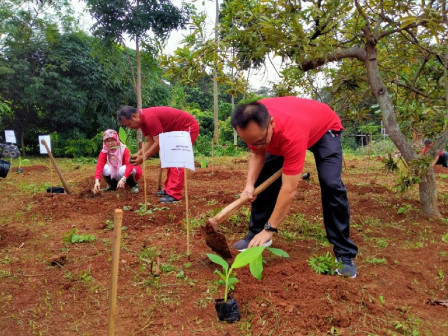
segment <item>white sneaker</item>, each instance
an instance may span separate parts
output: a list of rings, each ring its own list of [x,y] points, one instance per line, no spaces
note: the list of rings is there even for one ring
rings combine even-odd
[[[243,245],[241,244],[237,247],[241,247],[240,248],[236,248],[239,252],[243,252],[243,251],[247,250],[249,242],[247,242],[244,247],[240,245]],[[273,241],[272,240],[271,238],[270,240],[269,240],[262,245],[266,247],[267,247],[271,246]],[[235,246],[236,245],[240,242],[242,241],[240,241],[234,244],[234,248]],[[246,240],[241,240],[244,242],[246,242]]]

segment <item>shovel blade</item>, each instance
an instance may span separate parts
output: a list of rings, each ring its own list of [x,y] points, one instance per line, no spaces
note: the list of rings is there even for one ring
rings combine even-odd
[[[230,251],[225,237],[222,233],[218,232],[215,228],[211,223],[207,222],[205,226],[201,228],[206,240],[206,243],[213,251],[217,253],[221,256],[226,259],[231,259],[232,255]]]

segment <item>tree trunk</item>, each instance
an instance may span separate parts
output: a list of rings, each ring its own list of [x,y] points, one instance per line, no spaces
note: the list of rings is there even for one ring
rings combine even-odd
[[[441,215],[438,209],[437,202],[437,194],[436,179],[433,167],[431,165],[421,177],[422,181],[419,184],[419,189],[420,199],[424,213],[430,216],[441,217]]]
[[[369,84],[380,107],[384,124],[387,132],[392,141],[396,145],[404,159],[408,163],[418,157],[411,144],[399,128],[393,105],[386,87],[380,75],[377,58],[377,50],[375,42],[367,42],[365,63]],[[419,185],[420,200],[423,211],[426,215],[440,217],[441,215],[438,209],[437,202],[437,192],[433,167],[428,167],[421,177],[422,181]]]
[[[215,144],[218,144],[219,140],[219,136],[218,129],[219,125],[218,120],[218,92],[217,73],[217,69],[218,65],[216,60],[215,59],[213,78],[213,89],[214,111],[214,127],[213,140]],[[218,40],[218,29],[219,11],[219,7],[218,0],[216,0],[216,5],[215,38],[216,43]]]
[[[237,134],[236,129],[233,129],[233,140],[234,148],[237,148],[238,147],[237,138]],[[234,99],[234,95],[232,95],[231,98],[231,107],[233,113],[235,106]]]
[[[21,142],[22,157],[25,157],[26,155],[24,140],[24,130],[21,131],[20,144]]]
[[[142,95],[141,74],[141,64],[139,46],[139,38],[137,35],[136,40],[136,68],[137,66],[136,73],[136,93],[137,105],[137,109],[141,110],[142,108]],[[137,131],[137,136],[138,148],[140,149],[142,145],[142,138],[143,140],[142,132],[139,128]]]

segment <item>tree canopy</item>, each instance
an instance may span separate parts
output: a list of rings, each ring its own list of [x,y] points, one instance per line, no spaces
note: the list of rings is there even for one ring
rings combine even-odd
[[[249,1],[235,0],[226,1],[222,12],[223,18],[221,24],[223,39],[237,48],[240,62],[244,65],[259,66],[271,52],[282,59],[286,68],[283,72],[285,81],[302,86],[305,90],[310,87],[305,73],[323,71],[334,82],[333,88],[342,103],[341,97],[351,95],[349,108],[355,107],[363,96],[370,96],[375,98],[382,112],[382,119],[388,133],[410,167],[420,156],[412,145],[410,130],[417,129],[422,133],[431,129],[430,133],[422,134],[438,136],[430,155],[434,155],[448,143],[448,132],[445,121],[436,131],[425,122],[433,123],[447,118],[448,87],[446,73],[447,55],[447,21],[445,1],[408,1],[332,0],[328,1],[314,0],[305,2],[297,1]],[[412,169],[420,178],[421,199],[426,213],[439,215],[436,203],[435,180],[432,168],[422,171]],[[416,117],[409,123],[399,123],[411,114]]]

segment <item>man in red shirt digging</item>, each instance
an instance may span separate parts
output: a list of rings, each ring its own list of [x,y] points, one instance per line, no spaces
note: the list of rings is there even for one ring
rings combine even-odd
[[[359,250],[349,237],[349,226],[350,212],[346,189],[341,179],[342,163],[342,155],[341,132],[343,128],[339,117],[330,107],[317,101],[292,97],[269,98],[239,106],[233,113],[231,122],[238,134],[248,145],[251,150],[246,185],[242,193],[247,194],[253,202],[248,234],[233,245],[235,249],[242,251],[253,246],[269,246],[272,242],[272,238],[287,215],[297,190],[305,160],[306,151],[309,150],[314,154],[321,190],[324,223],[328,240],[334,245],[333,249],[336,259],[341,265],[335,273],[353,278],[358,274],[353,259]],[[283,176],[255,198],[253,194],[255,188],[283,166]]]
[[[432,163],[432,166],[437,165],[441,165],[446,168],[448,168],[448,152],[444,150],[441,150],[438,155]],[[423,147],[422,154],[425,154],[433,144],[433,142],[429,139],[425,139],[424,142],[425,147],[424,148]]]
[[[122,106],[117,112],[117,120],[124,126],[134,129],[141,129],[145,139],[144,147],[131,157],[130,163],[137,166],[147,159],[159,152],[159,134],[166,132],[179,131],[186,131],[190,133],[192,144],[194,144],[199,134],[199,125],[195,118],[190,114],[184,111],[170,107],[163,106],[159,107],[152,107],[139,110],[130,106]],[[158,200],[163,203],[171,203],[179,201],[182,197],[182,193],[184,185],[184,170],[181,168],[168,168],[167,178],[165,184],[165,189],[157,192],[156,195],[162,197]]]

